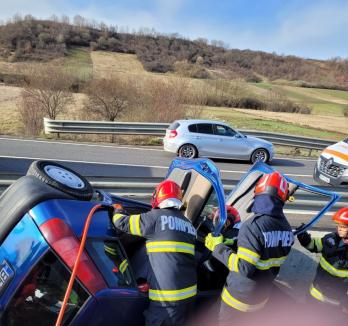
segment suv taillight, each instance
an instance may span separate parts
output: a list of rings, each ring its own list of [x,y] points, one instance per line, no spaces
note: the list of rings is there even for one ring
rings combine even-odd
[[[169,133],[168,138],[175,138],[177,135],[178,134],[176,130],[171,130]]]
[[[75,236],[69,226],[62,220],[58,218],[52,218],[40,226],[40,230],[47,241],[50,245],[69,268],[73,269],[77,256],[79,250],[80,242]],[[79,279],[86,287],[93,294],[102,289],[107,288],[105,281],[89,256],[84,252],[81,257],[80,263],[77,272],[77,276]]]

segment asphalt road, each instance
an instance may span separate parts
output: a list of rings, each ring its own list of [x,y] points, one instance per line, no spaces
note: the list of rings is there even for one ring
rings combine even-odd
[[[93,144],[85,144],[69,142],[49,141],[15,139],[4,137],[0,137],[0,173],[24,173],[32,161],[38,159],[47,159],[62,162],[83,175],[96,175],[105,176],[116,175],[135,176],[156,176],[160,177],[164,176],[169,165],[175,154],[165,152],[160,148],[118,146]],[[315,160],[303,159],[281,158],[276,156],[271,165],[275,168],[291,177],[309,184],[313,184],[312,172],[315,164]],[[232,160],[214,160],[222,173],[222,177],[237,180],[249,169],[251,163]]]

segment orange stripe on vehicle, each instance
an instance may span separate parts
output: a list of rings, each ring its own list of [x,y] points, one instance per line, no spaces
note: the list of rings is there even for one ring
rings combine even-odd
[[[328,149],[326,149],[322,152],[326,153],[331,154],[340,158],[344,160],[348,161],[348,155],[334,150]]]

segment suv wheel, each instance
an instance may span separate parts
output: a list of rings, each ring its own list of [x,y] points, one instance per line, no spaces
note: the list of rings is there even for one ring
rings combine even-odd
[[[260,162],[262,162],[267,163],[269,159],[270,156],[268,151],[266,149],[260,148],[258,149],[256,149],[252,154],[250,159],[251,163]]]
[[[81,200],[90,200],[93,195],[93,189],[88,180],[73,170],[63,166],[57,163],[49,161],[34,161],[30,166],[27,172],[27,175],[31,175],[36,177],[42,181],[50,186]]]
[[[198,156],[198,152],[197,149],[194,145],[190,144],[184,144],[179,148],[178,155],[181,157],[190,159],[194,158]]]

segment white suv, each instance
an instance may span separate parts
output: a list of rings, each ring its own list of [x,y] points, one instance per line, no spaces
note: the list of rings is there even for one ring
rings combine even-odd
[[[243,160],[249,160],[253,163],[257,161],[268,162],[272,160],[274,153],[273,145],[268,141],[254,137],[247,136],[233,129],[225,123],[211,120],[177,120],[172,123],[166,131],[166,134],[163,140],[164,150],[175,153],[180,156],[187,158],[203,157],[236,159]]]

